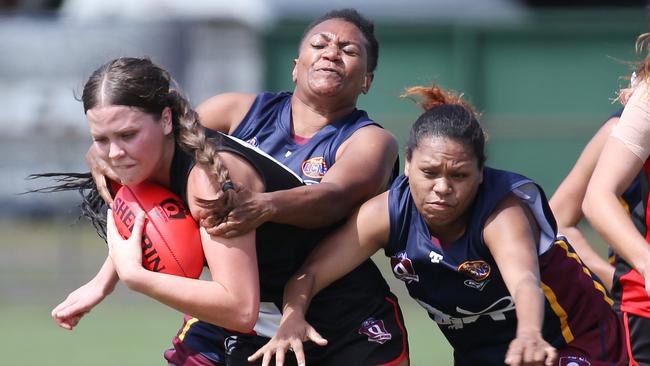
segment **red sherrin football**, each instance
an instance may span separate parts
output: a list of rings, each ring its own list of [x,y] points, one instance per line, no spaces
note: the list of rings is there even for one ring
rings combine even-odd
[[[204,258],[199,229],[197,224],[179,197],[161,186],[147,182],[133,186],[121,186],[115,195],[113,205],[113,216],[119,232],[123,238],[129,237],[137,214],[141,211],[145,211],[146,223],[142,242],[143,266],[148,270],[197,279],[203,270]]]

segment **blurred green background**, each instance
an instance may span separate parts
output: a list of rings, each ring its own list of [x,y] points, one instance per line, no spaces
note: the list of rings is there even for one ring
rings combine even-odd
[[[534,12],[524,19],[498,22],[475,20],[427,23],[381,23],[376,35],[380,41],[380,58],[371,91],[360,98],[360,106],[397,136],[401,143],[405,142],[411,124],[421,112],[411,101],[398,99],[407,86],[436,84],[463,94],[482,114],[481,121],[489,136],[488,165],[516,171],[535,179],[550,195],[569,170],[586,142],[605,120],[621,106],[614,101],[618,89],[627,85],[632,65],[641,59],[635,53],[634,45],[637,35],[648,30],[647,13],[641,9],[586,9],[572,11],[548,10]],[[290,73],[304,22],[284,23],[269,35],[265,43],[267,58],[267,86],[272,90],[292,88]]]
[[[522,19],[500,22],[482,20],[419,22],[378,21],[377,32],[381,45],[381,55],[372,90],[359,104],[404,142],[410,125],[420,112],[414,104],[397,98],[407,86],[428,84],[434,81],[447,88],[463,92],[482,114],[482,121],[489,135],[488,165],[514,170],[536,179],[550,196],[572,165],[586,142],[608,116],[619,107],[612,101],[618,88],[626,85],[631,61],[639,60],[633,50],[637,34],[649,30],[644,9],[582,9],[573,11],[536,11]],[[69,216],[28,221],[5,216],[0,219],[0,291],[0,348],[4,351],[2,365],[161,365],[162,354],[181,324],[181,315],[143,296],[129,292],[123,286],[84,319],[72,333],[56,327],[49,315],[50,310],[70,291],[90,279],[103,261],[107,248],[86,222],[75,223]],[[377,261],[401,299],[410,336],[412,365],[452,365],[451,350],[425,312],[406,295],[402,284],[394,280],[383,257],[378,255]],[[306,22],[294,19],[278,24],[265,32],[262,43],[265,68],[265,90],[292,89],[290,72],[298,41]],[[585,226],[601,253],[605,252],[605,245]]]

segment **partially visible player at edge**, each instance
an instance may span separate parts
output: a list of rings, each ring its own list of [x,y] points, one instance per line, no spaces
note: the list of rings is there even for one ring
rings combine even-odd
[[[423,96],[425,110],[412,127],[406,149],[405,176],[399,177],[388,191],[364,203],[342,228],[319,245],[287,285],[282,324],[273,340],[252,357],[267,360],[274,354],[284,354],[291,346],[298,359],[302,359],[299,346],[305,340],[321,340],[317,327],[312,327],[304,317],[313,295],[382,248],[391,259],[391,266],[396,277],[404,281],[411,296],[426,309],[454,348],[455,365],[577,365],[606,366],[627,364],[621,324],[601,283],[592,278],[568,243],[556,235],[555,221],[541,188],[532,181],[517,174],[485,167],[484,135],[471,107],[459,98],[435,86],[410,88],[409,94]]]
[[[549,201],[550,206],[557,221],[559,233],[567,237],[578,254],[585,263],[600,279],[608,290],[612,291],[615,268],[611,263],[615,260],[614,254],[610,253],[610,261],[606,261],[601,255],[596,252],[583,234],[578,225],[582,220],[584,216],[582,208],[582,204],[589,180],[592,175],[598,159],[606,140],[619,120],[623,110],[622,106],[618,111],[611,115],[602,125],[585,147],[569,173],[560,184]],[[638,184],[633,184],[623,196],[629,207],[634,207],[637,196]],[[627,88],[620,91],[617,99],[624,105],[631,94],[632,88]]]
[[[288,166],[306,180],[316,184],[268,194],[241,189],[236,209],[231,211],[226,222],[214,228],[214,221],[204,220],[209,233],[229,237],[250,231],[265,222],[288,223],[307,228],[323,227],[337,222],[362,202],[385,189],[397,162],[397,143],[392,135],[378,126],[362,111],[356,109],[356,101],[359,95],[369,90],[377,63],[378,45],[373,33],[373,24],[352,9],[345,9],[328,13],[310,25],[303,36],[292,75],[296,86],[294,93],[224,94],[210,99],[197,108],[204,125],[229,133],[258,146]],[[357,363],[369,351],[380,357],[375,363],[408,364],[407,346],[398,305],[372,262],[367,262],[344,283],[356,284],[346,290],[332,290],[335,297],[351,297],[349,319],[363,318],[365,312],[391,313],[394,319],[387,321],[385,331],[393,336],[393,341],[385,344],[368,341],[368,335],[358,332],[363,326],[362,321],[355,325],[342,325],[332,331],[340,332],[341,327],[346,327],[351,336],[340,337],[343,343],[365,336],[364,344],[349,362]],[[191,364],[189,359],[194,356],[207,364],[222,364],[224,330],[188,316],[181,332],[174,342],[175,348],[165,354],[173,364]],[[107,261],[104,267],[89,286],[96,293],[65,313],[72,316],[91,309],[112,291],[111,262]],[[242,361],[269,338],[250,339],[237,335]],[[110,175],[110,169],[100,167],[103,161],[93,158],[92,149],[89,159],[100,173]],[[345,311],[346,307],[323,305],[322,315]],[[354,300],[375,304],[359,312]],[[283,239],[276,237],[276,247],[265,250],[276,251],[282,249]],[[276,293],[280,307],[284,279]],[[62,304],[70,304],[83,296],[76,295]],[[304,259],[304,247],[295,257]],[[355,286],[378,291],[357,291]],[[279,322],[279,309],[273,310]],[[268,330],[259,334],[271,336]],[[320,356],[328,354],[318,350]]]
[[[650,82],[650,53],[647,53],[643,62],[636,72],[636,77],[633,83],[633,93],[626,104],[619,122],[605,143],[589,183],[583,204],[583,209],[591,224],[610,245],[616,254],[616,269],[612,293],[616,301],[615,306],[622,314],[629,346],[629,353],[631,364],[637,365],[650,365],[650,238],[648,228],[648,193],[650,185],[650,98],[648,86]],[[640,206],[624,207],[619,199],[636,178],[639,185],[637,201]],[[646,51],[650,40],[650,32],[639,36],[636,45],[639,52]]]
[[[582,204],[588,183],[605,141],[620,118],[620,111],[612,115],[601,127],[585,147],[572,169],[558,187],[549,201],[550,205],[558,224],[558,232],[567,237],[583,261],[602,281],[608,291],[611,291],[614,274],[614,266],[600,256],[593,248],[578,226],[583,217]]]

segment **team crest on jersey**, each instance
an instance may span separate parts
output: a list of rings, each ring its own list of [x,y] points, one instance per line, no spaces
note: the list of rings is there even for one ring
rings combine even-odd
[[[238,341],[237,336],[228,336],[224,341],[225,350],[228,355],[232,354],[232,353],[237,345]]]
[[[419,283],[419,277],[416,273],[413,266],[411,260],[407,257],[406,252],[403,251],[396,254],[396,256],[391,256],[390,261],[393,272],[396,278],[405,282],[409,284],[414,281]]]
[[[464,262],[458,266],[458,272],[463,273],[471,277],[475,281],[482,281],[489,277],[491,272],[491,268],[489,264],[484,261],[481,260],[477,261],[468,261]]]
[[[574,356],[567,356],[565,357],[560,357],[559,362],[559,366],[589,366],[591,365],[589,361],[582,357]]]
[[[373,318],[369,318],[363,322],[361,328],[359,328],[359,334],[364,334],[368,336],[368,341],[374,342],[382,344],[392,339],[392,335],[386,330],[383,320],[377,320]]]
[[[301,169],[304,175],[311,178],[321,178],[324,176],[328,169],[327,163],[325,162],[323,156],[319,157],[314,157],[307,160],[303,161]]]
[[[259,146],[259,142],[256,136],[246,141],[249,144],[255,147],[257,147]]]

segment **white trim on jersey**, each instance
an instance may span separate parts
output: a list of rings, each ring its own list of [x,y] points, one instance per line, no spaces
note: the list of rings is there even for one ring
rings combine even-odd
[[[257,335],[272,338],[278,330],[282,316],[281,312],[275,304],[271,302],[261,302],[260,305],[258,319],[253,329]]]
[[[529,182],[514,188],[512,192],[524,202],[529,207],[535,218],[540,228],[540,232],[538,254],[540,255],[546,252],[553,244],[556,240],[556,234],[554,231],[552,226],[547,219],[542,204],[542,196],[536,184]]]
[[[254,151],[258,154],[263,156],[267,158],[275,163],[297,178],[300,182],[304,183],[303,179],[293,171],[280,162],[272,156],[268,154],[259,148],[248,143],[238,138],[225,134],[223,136],[241,145],[246,148]]]

